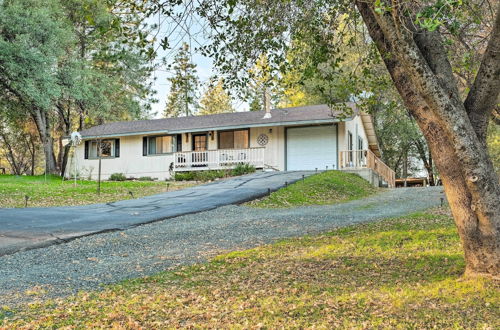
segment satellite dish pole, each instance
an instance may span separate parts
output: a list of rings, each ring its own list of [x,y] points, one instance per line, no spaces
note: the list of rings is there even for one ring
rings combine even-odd
[[[80,133],[75,131],[71,133],[71,143],[74,149],[73,150],[73,155],[74,175],[74,185],[76,188],[77,182],[77,165],[76,148],[81,142],[82,138],[80,134]]]

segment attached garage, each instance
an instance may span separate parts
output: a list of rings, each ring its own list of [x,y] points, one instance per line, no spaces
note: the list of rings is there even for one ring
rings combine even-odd
[[[290,127],[286,129],[286,170],[290,171],[301,170],[306,170],[325,169],[327,165],[330,170],[334,165],[337,170],[337,125],[326,125],[322,126],[296,127]]]

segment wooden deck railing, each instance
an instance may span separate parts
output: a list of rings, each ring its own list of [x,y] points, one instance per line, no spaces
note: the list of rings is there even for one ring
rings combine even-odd
[[[187,171],[198,170],[217,169],[232,168],[239,164],[249,164],[259,168],[264,167],[264,148],[248,148],[246,149],[225,149],[202,151],[178,152],[174,154],[174,171]]]
[[[340,169],[349,169],[370,168],[382,177],[387,183],[389,187],[395,187],[395,172],[389,167],[370,150],[349,150],[345,151],[341,151],[339,160],[340,164]]]

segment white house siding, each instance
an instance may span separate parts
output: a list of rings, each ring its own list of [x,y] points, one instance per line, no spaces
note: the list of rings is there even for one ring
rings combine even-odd
[[[284,127],[258,127],[250,129],[250,148],[263,147],[256,142],[260,134],[264,134],[268,136],[268,142],[265,146],[264,159],[264,163],[267,168],[278,170],[284,170],[284,156],[285,158],[284,149],[285,144],[284,141]]]
[[[353,120],[342,122],[340,122],[338,127],[339,129],[338,137],[339,141],[339,151],[344,151],[348,150],[348,130],[353,134],[353,138],[354,150],[358,149],[357,148],[357,139],[359,135],[363,140],[363,149],[368,149],[368,140],[365,131],[364,126],[360,117],[361,116],[356,116]]]
[[[173,154],[159,155],[143,156],[143,136],[131,136],[129,137],[120,137],[120,157],[116,158],[103,158],[101,164],[101,178],[104,180],[108,179],[111,174],[116,173],[122,173],[127,177],[132,177],[136,178],[148,176],[162,180],[170,178],[169,167],[174,160]],[[77,174],[83,178],[97,179],[98,173],[98,159],[84,159],[84,154],[85,144],[82,142],[77,148],[76,154],[77,162]],[[67,177],[72,177],[74,173],[74,167],[73,158],[71,158],[67,173]]]

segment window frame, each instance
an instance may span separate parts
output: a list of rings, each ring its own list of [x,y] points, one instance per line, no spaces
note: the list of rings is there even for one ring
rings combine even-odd
[[[242,149],[249,149],[250,147],[250,128],[246,128],[242,129],[238,129],[226,130],[222,130],[217,132],[217,146],[218,150],[238,150],[238,149],[234,147],[234,132],[237,131],[247,131],[247,147]],[[233,132],[233,148],[223,148],[225,149],[220,148],[220,140],[221,142],[220,135],[222,133],[226,133],[229,132]]]
[[[102,159],[110,159],[117,158],[116,155],[116,139],[103,139],[101,140],[93,140],[89,141],[89,146],[88,157],[87,159],[93,160],[101,158]],[[104,142],[109,142],[111,145],[111,154],[112,155],[108,156],[99,155],[99,143],[103,143]],[[95,157],[92,153],[93,147],[95,144]]]
[[[144,156],[160,156],[169,155],[174,153],[177,152],[177,134],[166,134],[162,135],[158,135],[146,136],[146,155]],[[160,137],[170,137],[172,141],[173,142],[171,142],[173,146],[171,151],[163,153],[150,153],[150,140],[154,138],[155,139]],[[156,144],[156,139],[155,142]]]

